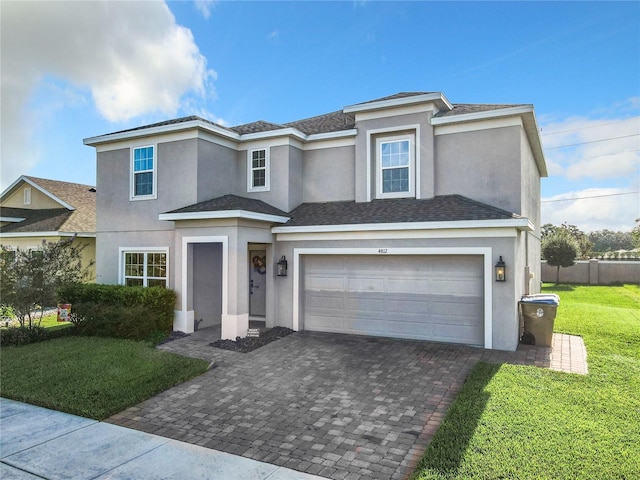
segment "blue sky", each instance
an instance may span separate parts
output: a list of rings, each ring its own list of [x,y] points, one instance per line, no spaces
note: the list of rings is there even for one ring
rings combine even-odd
[[[193,113],[230,126],[262,119],[282,123],[333,111],[348,105],[404,91],[442,91],[452,103],[521,103],[534,104],[550,176],[542,181],[543,222],[575,224],[587,232],[599,229],[631,230],[640,211],[640,2],[613,2],[230,2],[5,2],[0,3],[2,51],[2,165],[0,181],[2,190],[22,174],[95,185],[95,151],[81,142],[85,138]]]

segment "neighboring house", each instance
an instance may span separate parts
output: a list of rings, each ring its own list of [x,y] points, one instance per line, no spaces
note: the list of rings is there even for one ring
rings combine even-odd
[[[453,104],[441,93],[400,93],[347,107],[334,112],[285,124],[261,121],[229,128],[192,116],[85,139],[97,152],[97,281],[135,285],[165,285],[178,291],[174,329],[190,333],[199,319],[202,327],[221,324],[223,338],[246,336],[249,319],[297,329],[430,340],[514,351],[519,339],[518,299],[526,292],[536,293],[540,276],[540,178],[548,175],[532,105]],[[494,281],[494,266],[501,258],[506,265],[506,282]],[[278,261],[287,259],[287,276],[277,276]]]
[[[72,239],[75,244],[86,245],[83,251],[83,264],[87,265],[95,259],[96,215],[96,189],[92,186],[26,176],[21,176],[0,195],[0,243],[4,248],[37,250],[41,248],[43,241],[52,242]],[[95,265],[90,270],[90,281],[95,280]]]

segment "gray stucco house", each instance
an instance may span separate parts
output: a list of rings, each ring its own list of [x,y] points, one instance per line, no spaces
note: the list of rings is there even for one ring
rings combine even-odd
[[[292,328],[460,343],[492,349],[515,350],[519,337],[518,299],[525,293],[536,293],[540,276],[540,178],[548,175],[532,105],[453,104],[441,93],[411,92],[351,105],[334,112],[285,124],[261,121],[229,128],[192,116],[85,139],[97,151],[97,282],[137,285],[164,285],[178,291],[174,329],[191,333],[195,320],[203,319],[201,327],[222,324],[222,338],[246,337],[249,319]],[[505,281],[496,281],[495,266],[502,259],[505,264]]]

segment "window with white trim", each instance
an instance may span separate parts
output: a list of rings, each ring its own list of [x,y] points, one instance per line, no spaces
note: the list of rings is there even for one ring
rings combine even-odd
[[[415,176],[414,141],[412,135],[401,135],[403,136],[385,137],[378,138],[376,142],[377,146],[377,156],[376,161],[377,177],[376,181],[377,185],[377,198],[386,198],[409,197],[415,195]]]
[[[269,149],[257,149],[248,151],[247,173],[248,171],[248,192],[269,191],[270,187],[270,172]]]
[[[140,286],[151,287],[156,286],[167,287],[167,251],[123,251],[123,283],[128,286]]]
[[[155,150],[155,146],[146,146],[144,147],[137,147],[132,149],[131,182],[131,199],[156,199],[156,169]]]
[[[24,205],[30,205],[31,203],[31,189],[30,187],[26,187],[23,191],[23,201]]]

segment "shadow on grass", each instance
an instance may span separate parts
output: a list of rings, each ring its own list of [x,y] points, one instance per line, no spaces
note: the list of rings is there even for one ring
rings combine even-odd
[[[498,364],[479,362],[471,372],[455,401],[448,411],[446,416],[426,450],[416,469],[412,479],[424,478],[433,478],[441,475],[447,477],[456,473],[459,468],[487,404],[490,395],[484,389],[502,366]]]
[[[543,292],[550,292],[567,291],[571,291],[575,290],[576,285],[564,284],[556,284],[550,283],[548,284],[544,284],[541,290]]]

